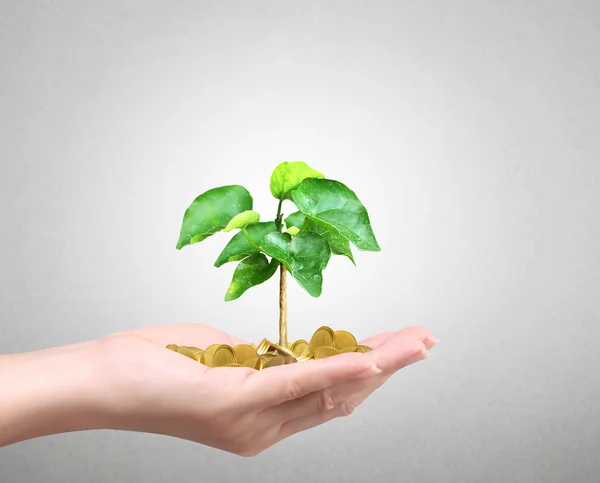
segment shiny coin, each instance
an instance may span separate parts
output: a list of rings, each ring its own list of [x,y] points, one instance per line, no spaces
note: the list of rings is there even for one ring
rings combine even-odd
[[[192,359],[195,359],[194,352],[193,348],[192,348],[185,346],[179,346],[178,348],[178,352],[183,355]]]
[[[296,363],[297,361],[296,357],[287,355],[284,355],[284,364],[289,364]]]
[[[341,349],[340,348],[340,353],[344,353],[355,352],[356,350],[356,346],[351,346],[349,347],[345,347]]]
[[[299,355],[300,355],[309,348],[309,343],[305,340],[302,339],[295,341],[292,345],[291,349],[294,354]]]
[[[299,362],[307,361],[309,360],[313,360],[314,358],[313,354],[312,354],[308,351],[307,351],[302,354],[296,357],[296,361]]]
[[[243,364],[247,360],[258,356],[256,349],[251,346],[247,344],[240,344],[233,347],[238,363]]]
[[[234,363],[238,363],[233,348],[228,345],[224,344],[217,348],[213,356],[212,361],[212,367],[218,367],[223,366],[227,364]]]
[[[369,347],[364,345],[357,345],[355,352],[364,353],[368,352],[372,350],[373,349]]]
[[[177,352],[178,350],[178,345],[174,344],[169,344],[165,347],[168,349]]]
[[[213,356],[204,352],[200,361],[203,364],[208,367],[213,367],[212,363],[213,357]]]
[[[310,341],[309,346],[312,353],[315,353],[315,349],[322,346],[333,347],[334,343],[334,333],[332,329],[328,327],[324,326],[317,329],[313,335]]]
[[[237,363],[228,363],[221,367],[242,367],[242,365]]]
[[[271,342],[270,347],[270,352],[273,351],[280,354],[281,355],[285,355],[289,356],[294,357],[295,354],[289,349],[277,344]]]
[[[284,365],[286,361],[285,356],[280,355],[276,355],[269,358],[263,366],[264,369],[271,367],[277,366]]]
[[[342,330],[338,330],[334,332],[334,340],[335,346],[339,351],[340,349],[352,346],[357,347],[357,342],[354,336],[350,332]]]
[[[315,359],[321,359],[332,356],[340,354],[340,351],[334,348],[335,347],[324,346],[320,346],[314,351],[314,355]]]
[[[213,356],[216,351],[222,344],[211,344],[213,345],[209,345],[204,351],[205,353],[210,355]]]
[[[270,348],[271,344],[272,343],[265,338],[259,344],[256,349],[258,355],[262,355],[268,352]]]
[[[243,362],[242,366],[254,369],[260,369],[262,366],[262,362],[260,356],[250,358]]]

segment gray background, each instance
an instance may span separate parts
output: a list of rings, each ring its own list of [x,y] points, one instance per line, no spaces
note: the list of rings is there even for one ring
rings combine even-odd
[[[244,183],[264,216],[275,216],[267,180],[279,161],[301,159],[354,189],[367,207],[384,252],[358,254],[358,269],[339,257],[325,273],[324,296],[313,300],[294,284],[289,291],[291,337],[305,337],[323,322],[364,336],[416,324],[426,326],[443,339],[431,359],[401,372],[351,416],[295,436],[251,460],[162,436],[108,432],[81,433],[44,438],[0,449],[1,482],[207,481],[279,482],[283,481],[540,482],[600,481],[598,380],[599,242],[600,9],[597,2],[501,1],[310,2],[266,1],[1,1],[0,6],[0,352],[27,351],[99,337],[116,330],[166,323],[203,322],[254,341],[277,334],[276,279],[229,304],[222,301],[233,267],[211,267],[227,235],[178,252],[174,248],[183,211],[196,195],[219,184]]]

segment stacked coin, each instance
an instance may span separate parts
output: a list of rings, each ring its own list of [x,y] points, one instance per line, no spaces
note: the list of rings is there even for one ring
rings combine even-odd
[[[349,332],[342,330],[334,331],[325,325],[316,330],[309,341],[299,339],[285,347],[263,339],[257,346],[253,344],[241,344],[232,347],[226,344],[213,344],[203,350],[199,348],[169,344],[167,348],[193,359],[209,367],[246,367],[258,370],[265,369],[270,367],[323,358],[349,352],[369,352],[371,348],[357,343],[355,337]]]

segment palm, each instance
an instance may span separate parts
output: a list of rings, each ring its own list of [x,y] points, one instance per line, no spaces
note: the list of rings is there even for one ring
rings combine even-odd
[[[316,426],[336,417],[347,415],[400,368],[424,358],[424,351],[435,343],[426,329],[415,327],[398,332],[381,334],[360,342],[375,349],[367,354],[348,353],[325,359],[275,367],[260,371],[247,368],[208,368],[165,348],[168,343],[204,347],[216,343],[237,344],[246,342],[213,328],[201,325],[176,325],[141,329],[108,337],[105,352],[118,367],[120,375],[140,406],[147,408],[144,417],[128,419],[129,429],[171,435],[244,455],[256,454],[294,433]],[[377,374],[369,371],[374,365],[382,371]]]

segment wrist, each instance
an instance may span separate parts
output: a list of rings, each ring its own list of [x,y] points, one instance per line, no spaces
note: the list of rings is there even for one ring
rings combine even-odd
[[[101,427],[103,423],[100,409],[97,403],[101,390],[101,382],[98,377],[99,371],[93,353],[96,341],[17,355],[0,356],[0,446],[42,436]]]

